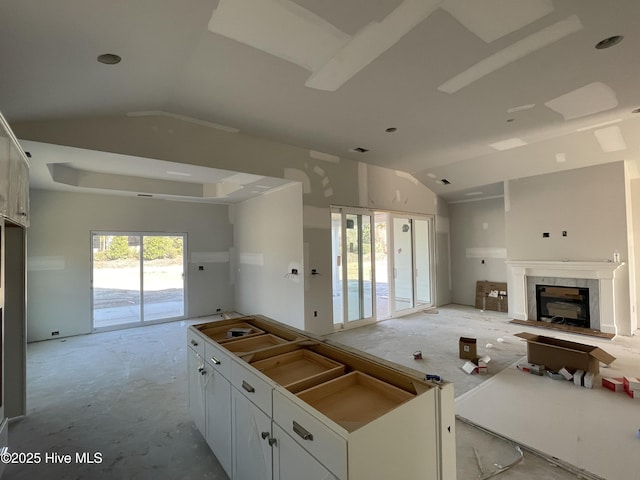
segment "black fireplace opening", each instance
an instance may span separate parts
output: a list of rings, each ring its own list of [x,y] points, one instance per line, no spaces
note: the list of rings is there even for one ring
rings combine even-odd
[[[586,328],[590,328],[589,289],[580,287],[569,287],[545,285],[536,285],[536,300],[537,320],[550,323],[562,324]]]

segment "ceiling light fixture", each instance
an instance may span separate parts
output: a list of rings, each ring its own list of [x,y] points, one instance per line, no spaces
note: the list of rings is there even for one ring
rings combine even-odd
[[[602,40],[595,45],[596,50],[597,49],[606,49],[614,46],[618,44],[623,40],[623,36],[621,35],[615,35],[610,37],[609,37]]]
[[[104,54],[102,54],[97,57],[98,62],[108,65],[114,65],[120,63],[122,59],[119,55],[108,53]]]
[[[385,129],[385,132],[389,133],[393,133],[397,131],[397,128],[395,127],[390,127]]]

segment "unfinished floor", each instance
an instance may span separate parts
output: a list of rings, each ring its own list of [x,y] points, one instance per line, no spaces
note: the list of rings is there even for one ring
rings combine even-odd
[[[30,344],[28,350],[28,416],[10,424],[10,445],[13,452],[51,452],[74,455],[78,452],[102,453],[102,462],[94,464],[69,464],[7,465],[3,478],[13,479],[227,479],[223,471],[189,417],[187,409],[186,350],[186,326],[211,319],[202,318],[195,321],[169,323]],[[449,306],[434,314],[418,314],[357,329],[333,334],[330,338],[424,372],[438,374],[455,383],[456,396],[466,392],[526,354],[525,344],[512,335],[525,327],[511,325],[504,314],[483,313],[468,307]],[[514,445],[461,422],[457,422],[458,480],[486,478],[494,471],[517,460],[519,455]],[[569,472],[552,462],[525,452],[523,460],[495,478],[514,480],[536,478],[557,480],[594,477]],[[491,374],[487,376],[467,375],[459,369],[458,338],[461,334],[478,338],[479,353],[491,355]],[[423,351],[423,361],[412,360],[415,349]]]

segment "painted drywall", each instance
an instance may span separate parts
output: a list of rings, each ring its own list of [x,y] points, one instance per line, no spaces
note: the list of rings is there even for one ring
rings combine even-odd
[[[624,161],[532,177],[511,181],[505,191],[505,202],[509,207],[505,214],[507,255],[509,260],[612,261],[614,252],[619,251],[621,262],[628,262],[628,240],[626,206],[626,190]],[[623,290],[616,300],[616,313],[618,333],[626,335],[631,334],[630,303],[628,270],[625,266],[616,277],[616,291]],[[549,238],[543,238],[544,231],[549,233]],[[562,236],[563,231],[567,231],[567,237]]]
[[[303,222],[296,227],[302,230],[305,252],[312,265],[321,271],[329,272],[331,268],[330,227],[330,205],[367,207],[433,215],[439,207],[436,194],[408,174],[380,167],[374,167],[349,159],[323,155],[309,150],[239,133],[230,133],[174,118],[160,116],[136,117],[115,116],[103,118],[18,123],[13,126],[19,138],[24,139],[190,164],[289,179],[299,181],[303,187],[302,204],[304,211]],[[329,333],[332,328],[332,290],[326,276],[307,283],[303,294],[305,322],[312,333]],[[448,234],[439,231],[437,239],[437,286],[449,286],[448,276],[444,281],[438,275],[448,275]],[[437,292],[438,304],[448,303],[448,288],[441,287]],[[318,230],[330,229],[322,234]]]
[[[228,206],[176,202],[144,198],[136,198],[31,190],[31,226],[28,233],[28,341],[51,339],[51,331],[60,331],[60,337],[88,333],[92,331],[90,240],[91,231],[187,233],[187,257],[192,252],[228,252],[233,243],[233,231],[229,219]],[[196,317],[215,313],[216,309],[232,310],[234,306],[233,288],[230,281],[229,262],[199,263],[188,262],[187,279],[187,314]],[[205,268],[201,271],[197,269],[199,265]]]
[[[301,227],[303,220],[302,197],[302,184],[295,184],[261,196],[233,205],[233,227],[235,242],[235,288],[236,310],[244,314],[261,314],[300,329],[305,329],[304,300],[303,240]],[[292,269],[296,269],[298,274],[292,274]]]
[[[494,198],[469,202],[449,204],[451,237],[452,279],[453,288],[452,299],[453,303],[474,306],[475,300],[476,282],[484,280],[499,282],[507,282],[506,258],[505,219],[504,202],[503,198]]]
[[[633,244],[634,252],[640,252],[640,179],[635,179],[630,182],[631,186],[632,219],[633,239]],[[634,273],[635,275],[635,297],[636,303],[632,305],[635,311],[635,324],[631,327],[633,331],[638,329],[637,314],[640,308],[640,304],[638,302],[640,298],[640,268],[636,268]]]
[[[614,251],[620,251],[622,261],[626,261],[627,243],[624,166],[622,161],[608,164],[525,178],[509,182],[509,197],[510,209],[506,214],[506,239],[509,260],[552,260],[603,261],[612,260]],[[549,232],[549,238],[543,238],[543,232]],[[562,237],[562,231],[567,231],[567,237]]]

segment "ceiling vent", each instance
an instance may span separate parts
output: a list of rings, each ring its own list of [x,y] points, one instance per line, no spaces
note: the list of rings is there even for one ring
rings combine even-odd
[[[441,180],[442,184],[447,185],[449,185],[451,182],[444,178],[442,179]]]
[[[356,147],[350,150],[351,152],[360,153],[365,153],[369,151],[368,149],[361,147]]]
[[[152,198],[153,196],[154,195],[148,194],[137,194],[138,197]]]

